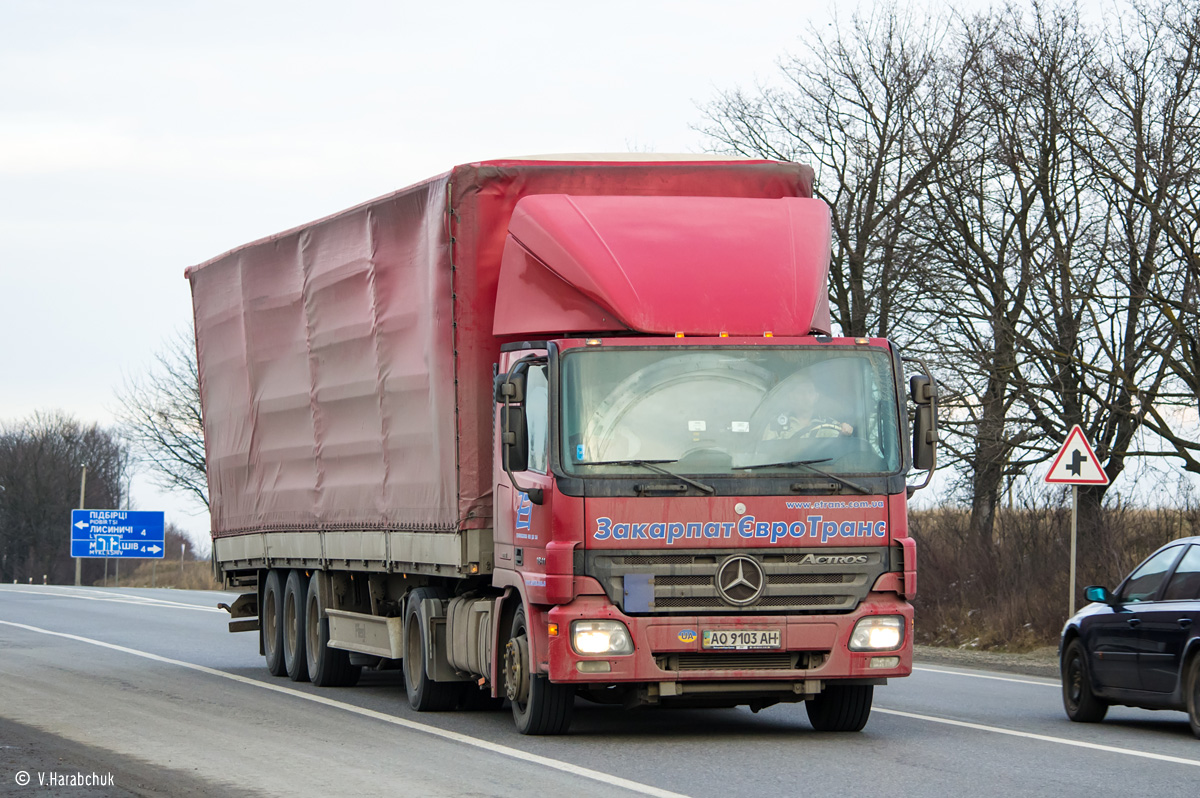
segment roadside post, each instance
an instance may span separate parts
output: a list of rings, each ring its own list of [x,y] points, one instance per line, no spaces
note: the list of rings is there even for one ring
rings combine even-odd
[[[1077,546],[1078,485],[1107,485],[1109,480],[1086,436],[1079,425],[1074,425],[1056,456],[1044,481],[1050,484],[1068,484],[1072,486],[1072,502],[1068,618],[1075,614]]]
[[[85,494],[87,465],[83,463],[82,468],[79,509],[82,511],[85,506]],[[82,559],[75,556],[75,586],[81,586],[81,567]]]

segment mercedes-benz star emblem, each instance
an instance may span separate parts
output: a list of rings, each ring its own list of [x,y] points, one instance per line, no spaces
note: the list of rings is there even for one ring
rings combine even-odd
[[[743,606],[751,604],[760,598],[766,586],[766,575],[761,565],[754,558],[744,555],[736,555],[727,559],[718,567],[715,582],[717,590],[723,601],[734,606]]]

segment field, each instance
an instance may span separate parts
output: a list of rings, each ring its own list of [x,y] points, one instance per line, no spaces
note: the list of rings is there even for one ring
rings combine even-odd
[[[910,533],[918,542],[918,586],[915,642],[927,645],[1026,651],[1055,644],[1068,614],[1071,515],[1069,507],[1032,507],[999,512],[995,533],[987,540],[970,534],[966,510],[944,509],[910,513]],[[1097,529],[1079,529],[1076,608],[1084,607],[1083,587],[1095,584],[1114,588],[1124,576],[1159,546],[1175,538],[1200,534],[1200,508],[1152,510],[1118,507],[1105,509]]]

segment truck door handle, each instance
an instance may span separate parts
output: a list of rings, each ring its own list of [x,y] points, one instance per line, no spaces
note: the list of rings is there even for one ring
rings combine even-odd
[[[1141,625],[1141,620],[1137,618],[1132,618],[1128,620],[1128,625],[1132,628],[1136,628]]]
[[[1193,623],[1193,619],[1189,618],[1180,618],[1178,621],[1180,628],[1186,629],[1190,627]]]

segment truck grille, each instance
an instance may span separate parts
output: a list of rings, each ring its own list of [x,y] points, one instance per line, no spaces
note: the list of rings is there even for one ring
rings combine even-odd
[[[741,652],[713,653],[698,653],[661,654],[656,656],[656,663],[661,670],[671,671],[730,670],[790,670],[807,669],[824,661],[825,653],[821,652]]]
[[[628,614],[664,613],[669,614],[706,614],[770,612],[844,613],[853,611],[864,598],[880,575],[892,569],[889,547],[807,550],[713,550],[659,554],[637,552],[589,551],[584,556],[585,573],[601,582],[610,600]],[[722,564],[733,555],[749,556],[760,566],[765,583],[759,596],[748,604],[735,604],[723,598],[715,579]],[[866,562],[813,563],[811,555],[837,559],[838,555],[862,559]]]
[[[856,603],[854,596],[766,596],[753,606],[764,608],[826,609],[831,608],[852,610]],[[715,611],[728,610],[730,606],[715,597],[668,597],[654,600],[654,608],[660,610],[696,610]]]

